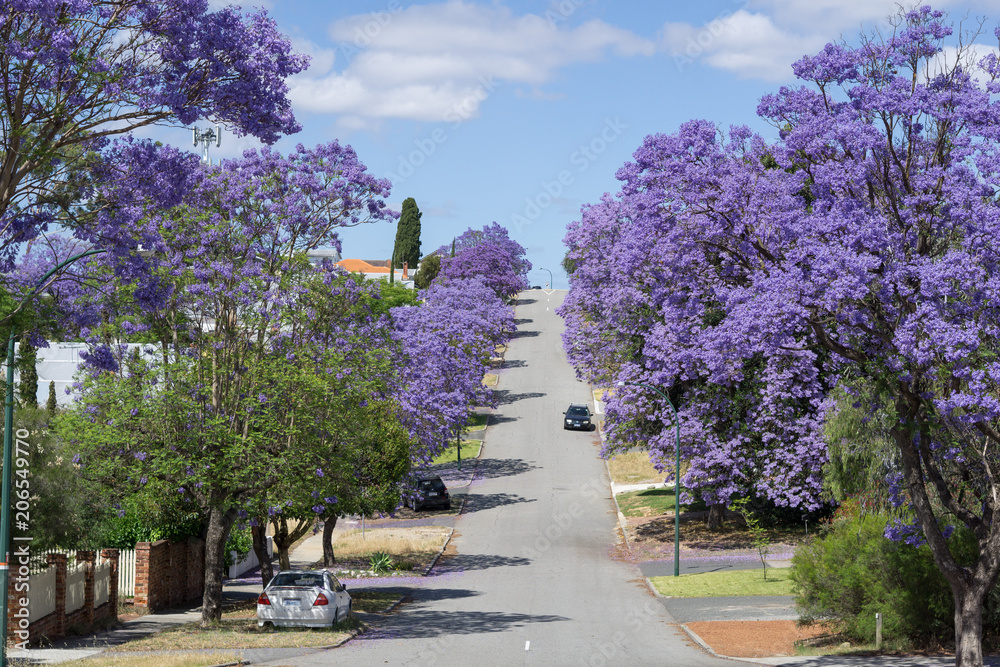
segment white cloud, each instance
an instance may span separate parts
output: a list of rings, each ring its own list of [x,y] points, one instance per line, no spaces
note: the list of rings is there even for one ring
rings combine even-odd
[[[778,28],[770,17],[740,9],[734,13],[722,15],[701,27],[680,23],[667,23],[662,30],[662,43],[681,70],[697,62],[704,62],[712,66],[732,71],[743,77],[778,81],[792,77],[791,64],[803,55],[819,50],[827,40],[815,35],[798,35]]]
[[[745,0],[739,10],[726,11],[700,27],[685,23],[666,23],[661,32],[661,45],[670,53],[681,70],[695,63],[702,63],[737,73],[741,77],[779,81],[793,78],[791,64],[804,55],[817,53],[825,44],[845,39],[852,42],[859,33],[879,32],[888,37],[893,29],[888,17],[897,15],[900,7],[899,0]],[[935,9],[959,5],[959,0],[939,0],[934,5]],[[952,16],[952,20],[960,20],[961,16]]]
[[[457,0],[441,4],[419,5],[351,17],[334,23],[328,30],[338,49],[308,44],[297,45],[315,58],[312,68],[289,80],[291,98],[296,107],[310,111],[344,114],[356,118],[406,118],[425,121],[464,120],[477,116],[482,102],[503,82],[520,83],[536,87],[551,81],[560,68],[576,63],[597,61],[611,54],[626,57],[654,54],[655,43],[601,21],[590,21],[576,27],[555,24],[536,14],[517,16],[505,7],[477,5]]]
[[[781,25],[815,33],[817,30],[823,33],[828,41],[839,38],[841,31],[845,31],[853,35],[864,27],[866,31],[874,27],[886,25],[885,20],[888,16],[897,14],[900,4],[898,0],[754,0],[749,5],[761,9]],[[934,3],[935,8],[947,4],[947,0],[940,0]]]

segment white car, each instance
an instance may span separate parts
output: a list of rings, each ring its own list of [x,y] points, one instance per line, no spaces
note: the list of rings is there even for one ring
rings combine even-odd
[[[346,589],[332,574],[324,570],[292,570],[279,572],[268,584],[258,598],[257,605],[258,627],[270,624],[277,626],[331,627],[348,618],[351,611],[351,598]]]

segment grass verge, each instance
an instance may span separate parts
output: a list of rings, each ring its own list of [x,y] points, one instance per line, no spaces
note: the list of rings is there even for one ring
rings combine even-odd
[[[202,667],[235,662],[241,658],[238,653],[193,653],[191,654],[165,654],[149,656],[104,656],[68,661],[59,664],[70,667]]]
[[[488,373],[484,375],[482,382],[485,386],[496,386],[498,383],[498,374]]]
[[[462,440],[461,453],[462,460],[473,459],[478,457],[482,446],[482,441],[478,440]],[[447,448],[440,455],[433,457],[433,463],[437,464],[457,462],[459,450],[455,441],[451,441]]]
[[[257,628],[256,605],[252,601],[236,609],[223,613],[221,621],[205,627],[196,622],[168,628],[154,634],[109,648],[110,652],[216,649],[246,649],[327,646],[348,638],[350,631],[358,626],[357,620],[352,618],[339,624],[336,628]],[[157,663],[157,667],[163,667],[162,663]]]
[[[464,429],[465,432],[471,432],[485,430],[487,423],[488,415],[484,414],[474,414],[470,417],[468,425]]]
[[[408,528],[383,528],[367,529],[363,536],[361,530],[351,530],[339,535],[334,542],[334,552],[338,559],[367,558],[378,552],[387,553],[395,559],[431,555],[435,554],[441,548],[451,529],[440,526],[423,526]]]
[[[661,595],[672,597],[719,597],[742,596],[782,596],[793,595],[791,581],[788,576],[790,568],[768,568],[765,582],[762,568],[747,570],[735,570],[684,575],[679,577],[667,576],[649,578],[651,582]]]
[[[612,482],[619,484],[657,483],[664,480],[665,474],[657,471],[650,461],[648,451],[633,451],[615,455],[607,461]]]
[[[366,589],[357,591],[349,590],[352,597],[352,609],[357,612],[368,613],[375,613],[382,612],[399,598],[398,593],[389,592],[377,589]]]
[[[627,517],[639,517],[673,515],[675,508],[675,495],[673,489],[650,489],[646,490],[629,492],[616,495],[616,499],[622,513]],[[681,504],[681,511],[701,511],[707,508],[702,500],[697,500],[689,505]]]

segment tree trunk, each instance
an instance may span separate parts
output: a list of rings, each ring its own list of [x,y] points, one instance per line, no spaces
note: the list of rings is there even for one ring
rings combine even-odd
[[[274,576],[271,557],[268,553],[266,542],[266,525],[261,525],[251,526],[251,530],[253,545],[253,550],[260,564],[262,588],[265,588]]]
[[[723,527],[724,523],[726,506],[723,504],[714,504],[708,506],[707,527],[711,530],[719,529]]]
[[[983,667],[982,638],[983,623],[982,612],[988,589],[978,589],[968,585],[956,587],[952,585],[955,604],[955,653],[956,667]]]
[[[295,519],[296,523],[293,529],[289,529],[288,521],[284,517],[279,516],[272,518],[272,526],[274,527],[273,544],[278,553],[278,557],[281,570],[287,570],[291,569],[289,550],[295,542],[307,533],[313,522],[308,520]]]
[[[322,540],[323,550],[324,567],[330,568],[335,566],[335,556],[332,543],[332,535],[338,519],[338,515],[333,515],[325,519],[324,524]]]
[[[201,624],[204,626],[221,619],[222,607],[222,577],[225,560],[224,549],[232,526],[236,517],[236,511],[212,507],[209,511],[209,516],[205,547],[204,585]]]

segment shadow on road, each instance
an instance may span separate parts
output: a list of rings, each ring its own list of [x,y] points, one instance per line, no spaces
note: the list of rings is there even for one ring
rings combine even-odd
[[[546,394],[542,392],[536,392],[514,393],[509,390],[500,390],[494,392],[498,405],[510,404],[520,400],[544,397]]]
[[[538,299],[528,298],[520,298],[516,300],[515,305],[526,305],[536,303]]]
[[[377,620],[367,631],[357,637],[352,643],[374,640],[440,639],[441,645],[435,649],[433,645],[416,655],[416,664],[427,664],[432,656],[440,657],[447,654],[450,635],[469,635],[502,632],[536,623],[547,623],[571,620],[566,617],[554,615],[537,615],[518,613],[472,611],[449,612],[424,610],[420,608],[421,599],[416,599],[405,614],[397,614]]]
[[[512,333],[510,337],[511,339],[515,339],[527,337],[536,337],[542,334],[541,332],[536,330],[519,330]]]
[[[534,463],[526,461],[522,459],[510,459],[484,458],[480,460],[476,473],[476,477],[480,479],[494,479],[502,477],[517,475],[534,470],[538,468]]]
[[[522,359],[514,359],[510,360],[504,360],[502,367],[505,368],[520,368],[527,367],[527,361]]]
[[[483,494],[469,493],[462,514],[465,515],[471,513],[493,509],[500,507],[532,502],[536,502],[536,499],[531,499],[515,494],[502,493],[492,494]]]
[[[500,424],[514,422],[518,420],[518,417],[514,417],[502,415],[489,415],[488,421],[488,425],[493,426]]]
[[[432,574],[437,575],[449,574],[468,571],[483,570],[498,567],[522,566],[531,564],[531,559],[517,556],[512,557],[489,554],[458,554],[451,556],[443,556],[434,567]]]
[[[515,325],[520,326],[520,325],[530,323],[534,321],[533,319],[529,318],[518,318],[514,320]]]

